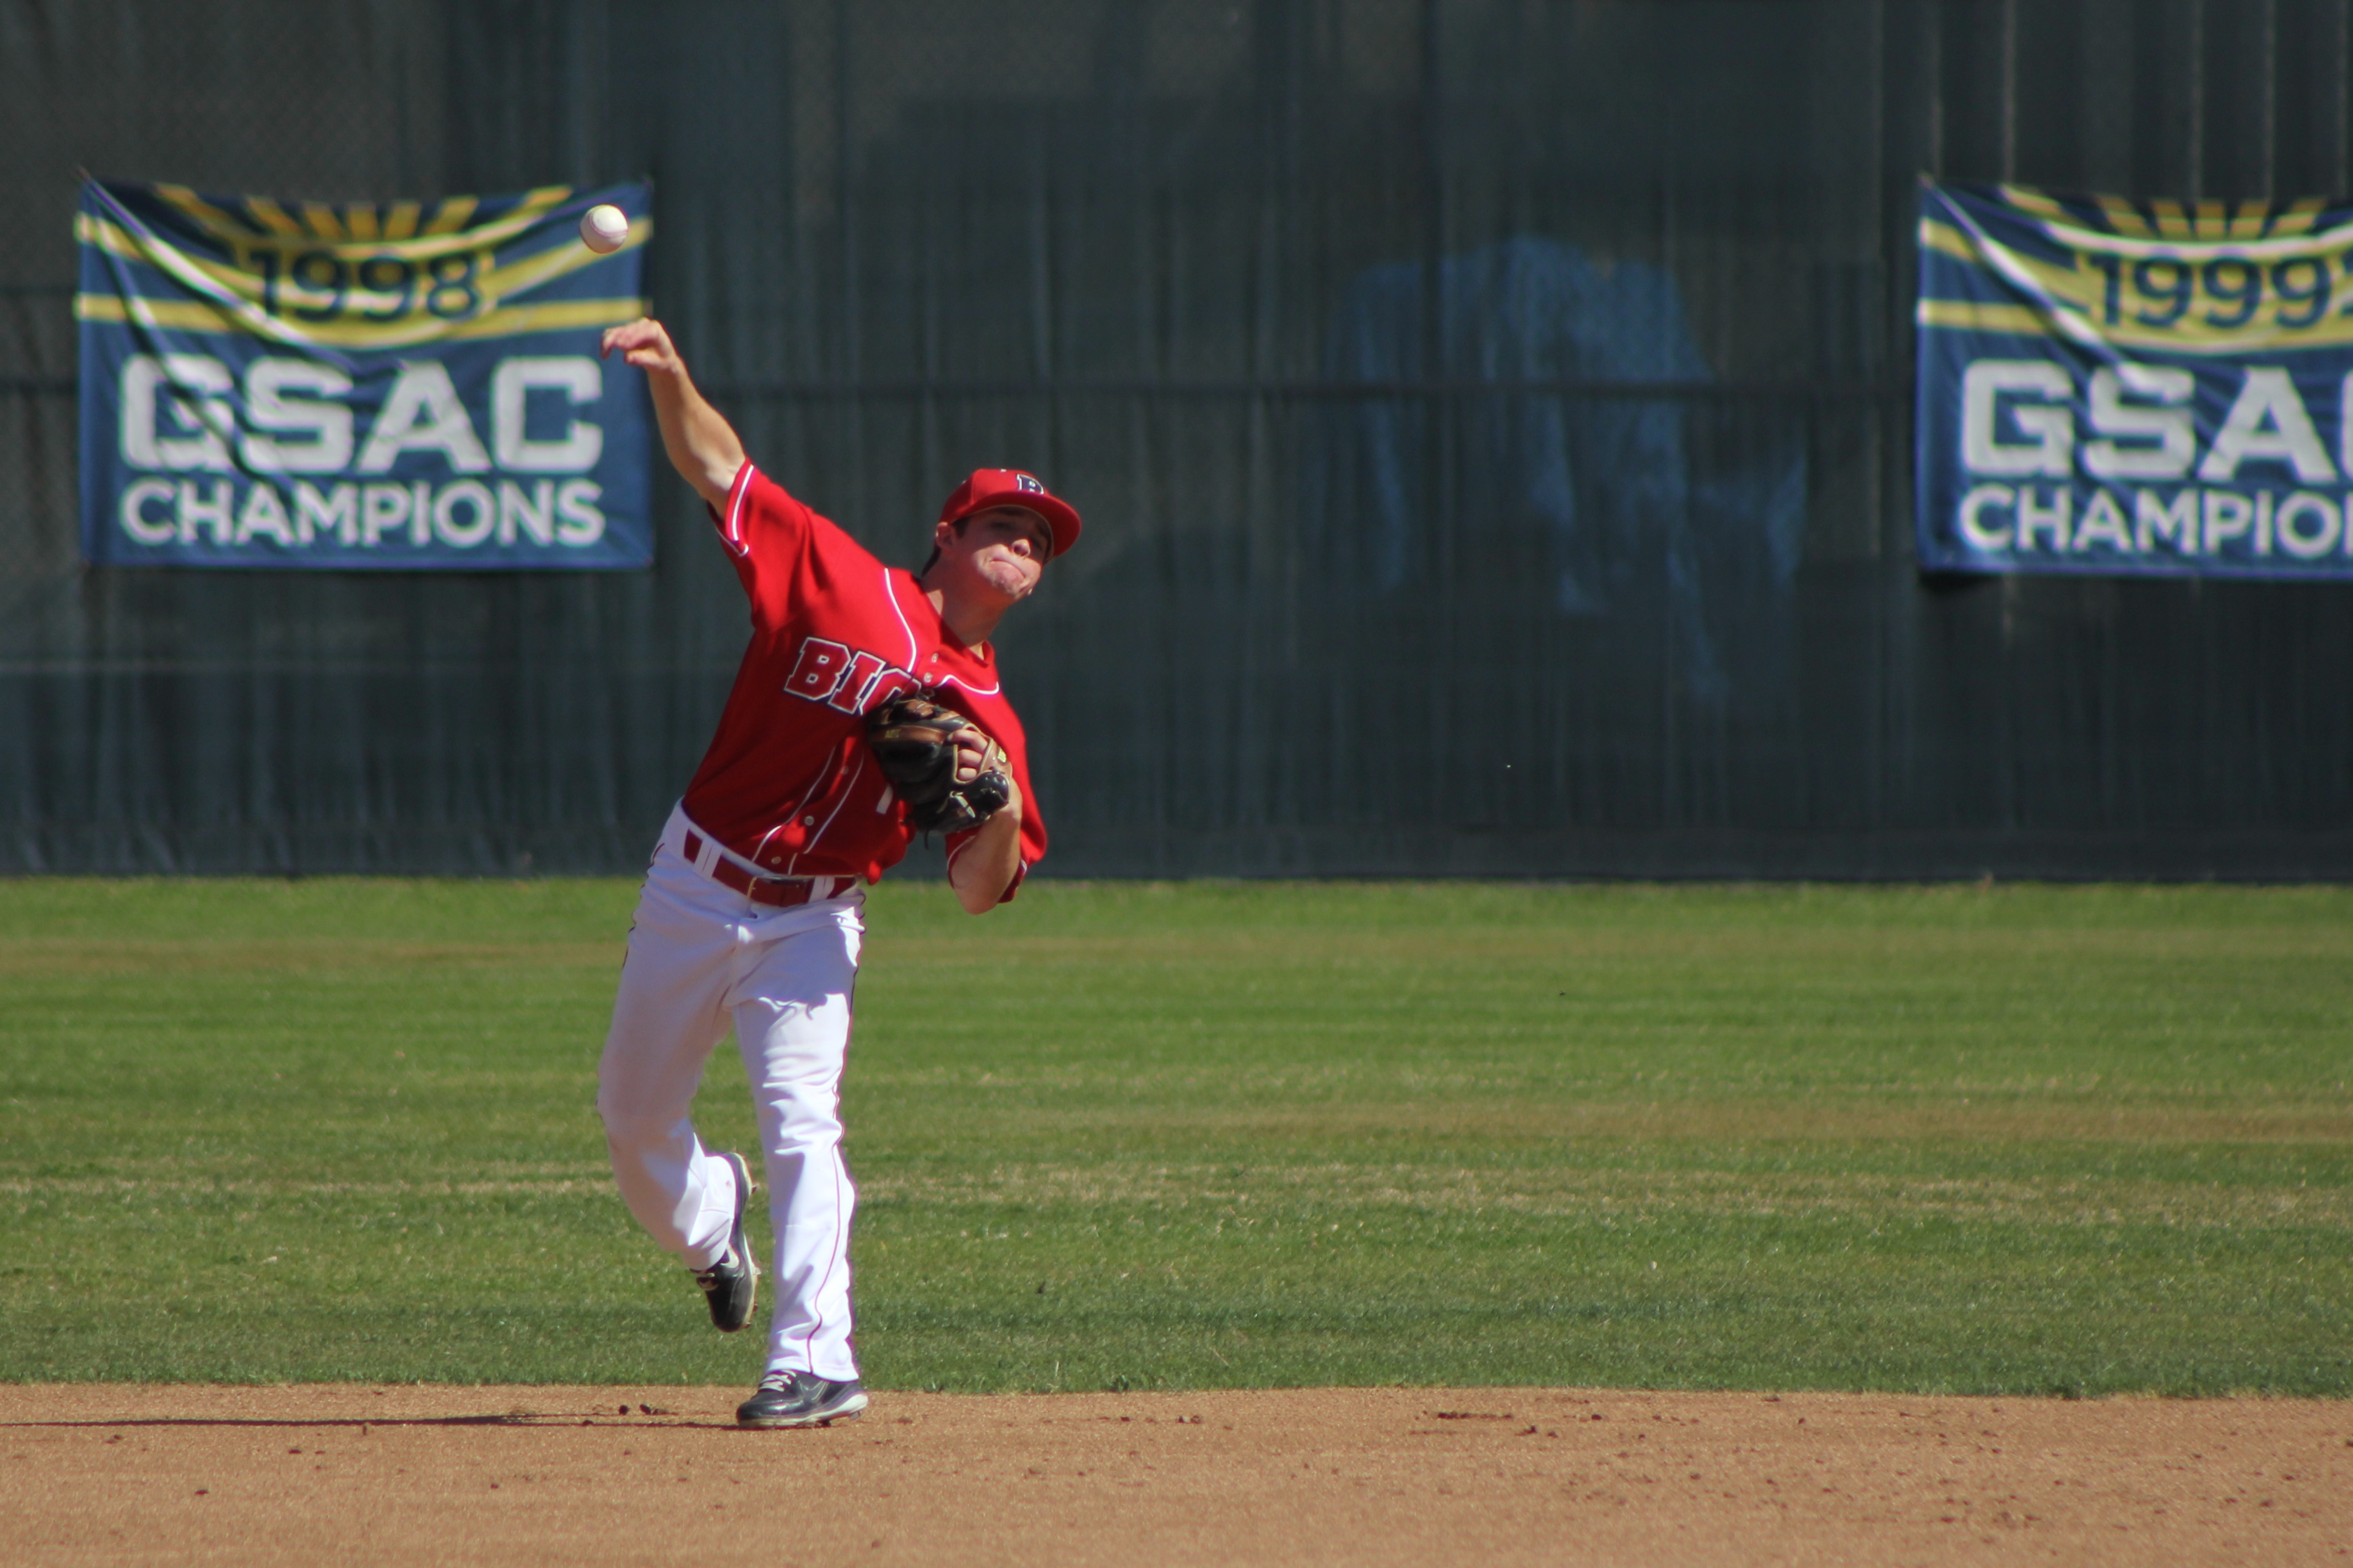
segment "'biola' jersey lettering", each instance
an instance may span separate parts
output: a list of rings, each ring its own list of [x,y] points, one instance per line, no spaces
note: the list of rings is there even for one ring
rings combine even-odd
[[[1002,689],[991,647],[965,646],[949,631],[911,573],[889,566],[745,462],[733,483],[724,513],[712,512],[749,599],[753,635],[712,743],[683,799],[686,816],[726,847],[776,875],[880,877],[902,858],[913,835],[864,739],[864,714],[896,694],[916,688],[938,689],[944,700],[995,738],[1006,751],[1023,803],[1021,870],[1043,857],[1047,842],[1028,774],[1024,732]],[[951,860],[970,838],[969,831],[948,839]]]

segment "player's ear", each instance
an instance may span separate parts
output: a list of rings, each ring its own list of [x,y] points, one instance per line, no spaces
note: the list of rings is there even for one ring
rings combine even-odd
[[[963,538],[967,531],[971,519],[969,514],[952,521],[944,520],[936,523],[930,554],[923,566],[916,574],[920,581],[938,561],[945,547],[953,541]]]
[[[915,574],[919,580],[925,576],[940,559],[945,545],[953,536],[952,525],[944,520],[935,524],[930,552],[923,564]]]

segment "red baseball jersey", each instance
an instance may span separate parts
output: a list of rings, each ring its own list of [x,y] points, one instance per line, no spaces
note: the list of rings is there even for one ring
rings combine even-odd
[[[1044,856],[1047,841],[1028,773],[1024,734],[1002,688],[990,646],[967,647],[950,631],[911,573],[885,565],[831,521],[811,510],[746,462],[733,481],[724,513],[712,512],[749,600],[753,635],[712,742],[683,798],[684,812],[698,826],[732,850],[778,875],[880,877],[902,858],[913,835],[865,742],[863,713],[912,688],[930,689],[998,742],[1008,754],[1022,803],[1020,870],[1004,896],[1010,899],[1028,868]],[[951,863],[973,836],[969,830],[947,840]]]

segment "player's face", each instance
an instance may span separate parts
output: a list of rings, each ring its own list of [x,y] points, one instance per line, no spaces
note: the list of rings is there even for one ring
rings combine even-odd
[[[938,538],[943,563],[960,574],[976,577],[1009,603],[1025,597],[1036,588],[1051,549],[1051,532],[1042,518],[1024,508],[994,507],[966,517],[961,529],[943,524]]]

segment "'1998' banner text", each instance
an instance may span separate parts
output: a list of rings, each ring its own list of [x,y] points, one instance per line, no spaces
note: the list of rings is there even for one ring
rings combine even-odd
[[[639,315],[649,190],[638,184],[578,195],[555,187],[517,196],[335,206],[202,195],[183,187],[90,182],[79,203],[82,547],[91,563],[288,568],[633,568],[650,563],[650,414],[640,377],[598,359],[601,330]],[[580,215],[600,201],[617,205],[632,220],[628,241],[610,257],[591,254],[577,237]]]

